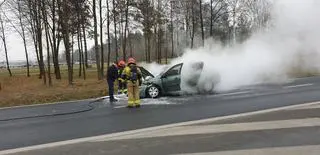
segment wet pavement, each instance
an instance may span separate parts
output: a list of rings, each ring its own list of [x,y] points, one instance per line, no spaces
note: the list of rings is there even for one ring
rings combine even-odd
[[[165,97],[157,99],[143,99],[141,109],[126,109],[126,97],[119,97],[120,101],[114,104],[110,104],[107,100],[89,100],[66,103],[4,109],[0,109],[0,150],[17,149],[31,146],[58,142],[81,138],[110,134],[114,134],[128,131],[160,126],[170,124],[232,115],[292,105],[298,105],[303,103],[320,101],[320,77],[313,77],[309,78],[297,79],[289,83],[281,84],[267,84],[244,87],[240,89],[223,92],[216,94],[173,97]],[[299,121],[306,118],[319,118],[319,113],[317,108],[310,108],[291,111],[286,111],[269,115],[263,114],[256,117],[245,118],[243,117],[226,121],[221,121],[207,122],[203,124],[189,126],[207,126],[231,124],[251,123],[269,121],[295,120]],[[301,138],[308,145],[318,145],[316,140],[310,142],[295,133],[308,134],[304,137],[312,138],[317,136],[318,126],[299,126],[286,131],[286,128],[272,129],[268,129],[267,139],[273,134],[279,136],[287,133],[298,137],[289,141],[297,142],[294,146],[300,147],[297,141]],[[177,143],[170,143],[182,149],[184,145],[190,150],[196,144],[189,140],[206,139],[205,137],[214,137],[222,134],[206,130],[207,133],[201,134],[197,133],[193,138],[188,135],[184,138],[180,136],[172,135],[158,139],[152,139],[149,144],[153,146],[157,146],[166,141],[177,141]],[[141,146],[148,145],[140,140],[126,141],[117,140],[112,142],[108,141],[88,144],[81,143],[81,146],[72,147],[72,145],[61,147],[61,151],[55,154],[63,153],[67,154],[63,148],[70,149],[71,153],[79,147],[99,147],[99,144],[110,147],[117,145],[127,148],[135,143],[142,144],[130,149],[144,148]],[[216,151],[231,150],[241,150],[240,146],[223,147],[226,145],[217,145],[217,149],[211,151],[209,146],[216,148],[214,144],[207,145],[203,143],[204,150],[194,148],[195,150],[171,152],[169,146],[163,146],[164,154],[194,153]],[[259,138],[258,133],[252,135],[246,131],[233,131],[242,133],[236,139],[240,139],[229,143],[241,144],[247,141],[254,146],[258,144],[263,138]],[[275,139],[270,139],[270,143],[258,145],[257,149],[264,149],[269,147]],[[292,147],[288,141],[280,144],[274,143],[276,147]],[[207,139],[217,144],[218,139],[231,139],[233,135],[230,137],[221,137],[215,140]],[[252,139],[241,139],[241,135],[247,135],[254,138]],[[152,152],[155,147],[150,147],[151,154],[157,154]],[[307,120],[308,124],[315,120]],[[89,153],[83,149],[83,154]],[[248,146],[242,148],[246,148],[255,149]],[[82,153],[80,148],[78,154]],[[120,151],[120,154],[127,154]],[[195,141],[201,144],[201,141]],[[257,142],[254,144],[250,141]]]
[[[271,112],[264,112],[260,114],[254,114],[246,116],[237,116],[216,120],[209,120],[199,123],[189,123],[186,125],[178,125],[170,127],[148,130],[143,132],[139,131],[132,133],[123,133],[116,135],[103,137],[99,137],[83,142],[40,148],[35,147],[29,151],[14,153],[14,155],[54,155],[58,154],[63,155],[104,155],[108,154],[117,155],[139,155],[143,154],[166,155],[176,155],[180,154],[195,155],[219,155],[244,154],[267,155],[271,154],[278,155],[296,155],[301,154],[318,155],[320,151],[320,119],[319,115],[320,111],[320,103],[315,104],[279,110]],[[287,117],[291,114],[295,114],[295,117]],[[312,111],[312,114],[308,113],[308,110]]]

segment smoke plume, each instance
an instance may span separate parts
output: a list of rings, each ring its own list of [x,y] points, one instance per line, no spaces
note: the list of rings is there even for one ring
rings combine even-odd
[[[180,57],[172,61],[172,64],[183,62],[187,64],[198,61],[204,62],[204,68],[199,81],[199,86],[205,89],[211,89],[210,85],[214,82],[216,91],[235,89],[242,86],[263,83],[280,83],[285,82],[288,78],[292,78],[294,72],[304,73],[309,72],[318,72],[320,69],[320,18],[318,18],[320,14],[320,1],[314,0],[276,0],[273,5],[271,25],[265,30],[254,34],[245,42],[241,44],[237,44],[230,47],[222,47],[219,43],[212,41],[207,41],[204,47],[196,49],[186,49],[184,54]],[[190,70],[185,67],[182,71],[182,81],[187,78],[190,76]],[[184,86],[182,82],[182,87],[185,91],[194,92],[198,90]]]

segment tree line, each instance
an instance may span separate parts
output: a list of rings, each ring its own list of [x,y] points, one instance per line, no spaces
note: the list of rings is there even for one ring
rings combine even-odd
[[[185,48],[195,48],[204,46],[206,38],[213,38],[227,45],[245,41],[251,34],[268,26],[271,19],[270,11],[273,4],[267,0],[40,0],[5,0],[0,5],[0,19],[1,39],[6,57],[7,70],[12,77],[8,56],[8,52],[6,40],[7,35],[4,31],[9,31],[7,25],[21,37],[25,51],[27,76],[30,77],[29,64],[29,53],[34,51],[39,69],[39,78],[43,80],[44,84],[52,85],[52,78],[61,79],[61,63],[66,63],[68,72],[68,81],[71,86],[73,82],[75,61],[79,64],[78,75],[86,80],[86,70],[91,66],[90,62],[94,62],[97,70],[97,76],[99,80],[103,79],[105,72],[105,64],[109,65],[112,61],[121,59],[125,60],[129,57],[135,57],[140,61],[164,63],[168,63],[168,59],[179,56]],[[89,46],[88,40],[94,40],[93,46]],[[32,47],[33,51],[27,50]]]

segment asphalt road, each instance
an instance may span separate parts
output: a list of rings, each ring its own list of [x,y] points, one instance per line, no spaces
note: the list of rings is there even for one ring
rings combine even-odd
[[[161,126],[150,129],[137,130],[121,133],[104,135],[95,137],[78,139],[65,142],[60,142],[26,148],[3,151],[0,151],[0,155],[5,155],[9,154],[16,155],[81,155],[104,155],[108,154],[117,155],[139,155],[143,154],[162,155],[239,155],[246,155],[250,154],[259,155],[318,155],[320,151],[320,102],[289,106],[273,109],[224,117],[214,118],[175,124],[168,126]]]
[[[282,85],[274,84],[268,84],[246,87],[236,90],[213,95],[208,95],[186,96],[170,98],[162,98],[155,100],[143,100],[143,106],[139,109],[128,109],[124,107],[126,102],[122,101],[114,105],[110,105],[107,101],[100,101],[94,102],[91,100],[80,102],[74,102],[63,104],[56,104],[41,106],[16,108],[12,109],[4,109],[0,110],[0,150],[4,150],[29,146],[72,139],[118,132],[186,121],[196,120],[260,110],[304,103],[318,101],[320,100],[320,77],[299,79]]]

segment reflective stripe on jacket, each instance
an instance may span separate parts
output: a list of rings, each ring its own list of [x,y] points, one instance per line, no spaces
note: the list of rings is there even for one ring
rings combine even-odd
[[[131,68],[133,64],[130,65],[125,67],[122,73],[122,79],[129,80],[131,81],[132,79],[131,80],[132,72],[130,66]],[[141,79],[142,75],[141,71],[137,66],[137,74],[138,78],[137,76],[138,80],[137,78],[138,81],[140,77]]]

